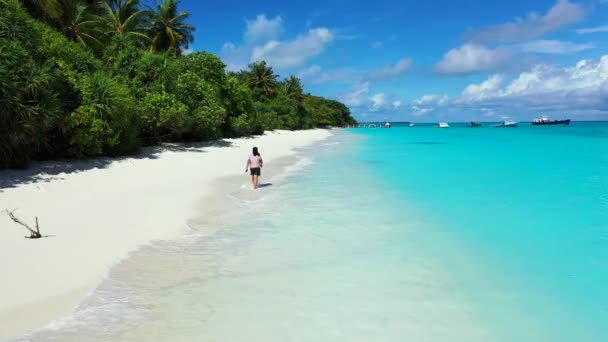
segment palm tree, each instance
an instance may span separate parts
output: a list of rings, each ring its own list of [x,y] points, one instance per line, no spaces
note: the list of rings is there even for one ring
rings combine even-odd
[[[77,0],[63,0],[64,12],[61,21],[62,30],[66,36],[79,43],[84,46],[100,47],[102,44],[99,39],[104,34],[99,28],[99,18],[91,13],[91,9],[86,5]]]
[[[149,37],[143,32],[144,28],[144,20],[148,12],[139,9],[140,0],[116,0],[104,1],[99,1],[99,7],[105,12],[102,18],[107,30],[105,33],[108,35],[118,34],[136,38],[142,40],[149,40]]]
[[[251,89],[256,90],[261,93],[261,97],[270,98],[276,88],[277,84],[277,75],[274,74],[272,67],[267,66],[266,61],[259,61],[254,63],[249,66],[250,70],[248,74],[248,84]]]
[[[298,77],[291,75],[290,78],[285,80],[284,85],[284,89],[287,96],[298,103],[302,101],[304,96],[303,93],[303,89],[301,81]]]
[[[62,16],[63,12],[63,5],[61,0],[22,0],[24,7],[33,15],[37,17],[49,19],[57,19]]]
[[[152,26],[150,32],[151,43],[150,50],[154,52],[159,51],[167,51],[171,50],[176,55],[181,55],[181,48],[187,49],[189,44],[193,42],[193,33],[195,28],[191,25],[184,22],[191,15],[184,11],[177,14],[177,10],[178,0],[165,0],[161,2],[157,0],[156,5],[156,9],[151,9]]]

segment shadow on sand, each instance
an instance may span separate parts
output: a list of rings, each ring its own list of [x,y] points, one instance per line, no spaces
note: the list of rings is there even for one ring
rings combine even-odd
[[[270,187],[274,184],[270,183],[260,183],[259,185],[258,183],[258,188],[263,188]]]
[[[79,160],[67,160],[36,162],[32,163],[28,169],[18,169],[0,170],[0,194],[4,189],[13,188],[21,184],[36,183],[46,183],[56,180],[62,180],[68,174],[83,172],[88,170],[105,168],[115,162],[131,160],[150,159],[156,159],[161,153],[168,152],[172,152],[176,153],[185,152],[206,153],[205,148],[214,147],[229,147],[233,145],[232,141],[222,140],[198,143],[168,143],[157,146],[146,147],[138,154],[130,156],[118,157],[114,158],[108,157],[102,157],[93,159]]]

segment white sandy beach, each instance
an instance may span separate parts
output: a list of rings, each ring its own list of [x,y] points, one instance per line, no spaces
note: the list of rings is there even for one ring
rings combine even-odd
[[[295,153],[294,149],[308,145],[328,137],[331,133],[326,130],[297,131],[277,131],[253,138],[227,139],[201,147],[185,147],[181,145],[159,149],[154,153],[114,160],[102,159],[69,163],[59,162],[34,165],[27,171],[0,171],[0,210],[17,208],[16,217],[33,224],[36,215],[40,221],[41,233],[52,237],[35,240],[25,239],[26,230],[11,221],[5,213],[0,214],[0,267],[2,274],[0,285],[0,339],[25,333],[69,313],[88,292],[92,291],[113,264],[138,247],[153,240],[173,238],[188,230],[187,220],[197,215],[197,206],[202,199],[223,196],[249,181],[249,177],[244,174],[245,161],[253,146],[259,147],[268,168],[272,168],[272,161]],[[211,183],[220,178],[238,175],[243,176],[243,182],[236,184],[224,184],[225,189],[211,188]]]

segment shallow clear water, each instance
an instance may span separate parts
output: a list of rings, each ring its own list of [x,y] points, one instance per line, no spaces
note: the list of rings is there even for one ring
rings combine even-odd
[[[155,243],[142,249],[114,268],[107,280],[73,314],[21,340],[41,341],[387,341],[608,341],[608,130],[607,123],[575,123],[568,127],[521,127],[512,129],[455,127],[445,130],[428,127],[353,130],[341,133],[303,153],[302,166],[288,176],[262,180],[273,184],[254,194],[237,188],[226,200],[239,213],[211,221],[214,235],[196,231],[180,240]]]

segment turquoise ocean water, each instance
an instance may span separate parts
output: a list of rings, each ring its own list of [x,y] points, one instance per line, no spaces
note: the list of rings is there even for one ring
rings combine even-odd
[[[262,178],[267,185],[253,196],[238,188],[227,199],[233,213],[213,222],[215,234],[196,231],[180,239],[155,243],[140,250],[115,267],[99,288],[80,305],[74,315],[62,319],[41,330],[16,340],[47,341],[577,341],[608,341],[608,123],[575,123],[566,127],[470,128],[394,127],[390,129],[356,129],[338,132],[331,138],[300,153],[301,158],[288,174]]]

